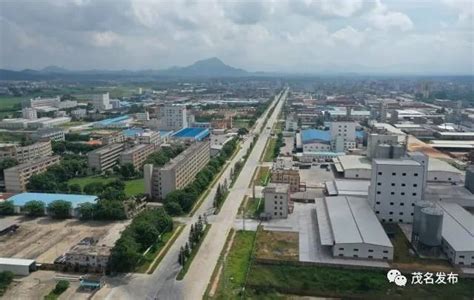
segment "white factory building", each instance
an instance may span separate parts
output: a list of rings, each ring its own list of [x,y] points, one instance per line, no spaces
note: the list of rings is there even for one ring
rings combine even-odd
[[[330,122],[330,126],[331,146],[334,152],[343,152],[349,149],[356,149],[356,130],[357,122]]]
[[[0,257],[0,272],[8,271],[14,273],[12,274],[17,275],[26,276],[30,274],[30,272],[36,270],[36,261],[31,259],[10,258],[6,258]]]
[[[393,260],[393,246],[380,223],[365,198],[346,196],[338,196],[336,197],[326,197],[323,201],[317,202],[319,206],[316,210],[318,222],[318,228],[321,239],[322,246],[331,248],[334,257],[386,260]]]
[[[425,169],[422,163],[411,159],[375,159],[373,163],[371,183],[369,189],[369,202],[379,220],[383,222],[413,223],[414,202],[422,200],[425,180]]]

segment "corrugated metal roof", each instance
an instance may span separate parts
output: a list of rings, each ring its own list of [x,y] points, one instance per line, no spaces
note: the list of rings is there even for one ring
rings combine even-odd
[[[329,220],[334,237],[335,242],[340,244],[347,243],[349,244],[360,243],[392,247],[391,243],[374,212],[370,207],[366,199],[357,197],[338,196],[336,197],[326,197],[325,199],[328,210]]]
[[[35,263],[35,260],[29,259],[11,258],[1,258],[0,256],[0,265],[16,265],[25,266],[29,266],[34,263]]]
[[[454,203],[438,202],[438,204],[445,212],[443,219],[442,238],[448,242],[455,251],[474,251],[474,216],[473,216],[459,205]]]

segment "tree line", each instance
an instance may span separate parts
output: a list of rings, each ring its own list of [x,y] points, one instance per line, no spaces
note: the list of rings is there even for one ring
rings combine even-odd
[[[197,249],[197,247],[204,236],[205,225],[206,225],[201,216],[200,215],[197,222],[191,225],[190,232],[188,238],[188,242],[186,242],[185,246],[181,246],[179,255],[178,256],[178,263],[182,266],[184,266],[190,257],[193,250]]]
[[[137,215],[129,226],[124,230],[112,249],[108,265],[108,270],[112,272],[129,272],[134,270],[139,264],[144,252],[155,243],[159,241],[164,233],[169,232],[173,229],[173,223],[172,219],[163,208],[145,210]]]
[[[238,139],[234,138],[223,146],[222,150],[216,157],[211,159],[207,165],[202,170],[196,174],[195,180],[183,189],[176,190],[168,194],[163,201],[166,211],[171,215],[181,215],[190,211],[202,192],[206,190],[216,174],[219,172],[226,161],[233,153],[237,146]]]

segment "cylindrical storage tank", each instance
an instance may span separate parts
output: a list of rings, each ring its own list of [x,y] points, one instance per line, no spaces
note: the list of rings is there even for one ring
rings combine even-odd
[[[415,202],[414,211],[412,232],[414,233],[412,234],[418,234],[420,230],[421,222],[421,211],[424,207],[425,208],[433,206],[433,203],[429,201],[427,201],[421,200],[423,201],[419,201]]]
[[[381,144],[376,146],[375,157],[375,158],[382,159],[386,159],[390,158],[390,156],[391,146],[386,144]]]
[[[441,209],[434,207],[428,207],[421,210],[421,224],[419,234],[419,241],[423,244],[427,246],[441,246],[442,236],[443,212]]]
[[[392,146],[392,158],[397,159],[402,157],[403,156],[404,156],[405,149],[404,148],[402,145],[397,144]]]

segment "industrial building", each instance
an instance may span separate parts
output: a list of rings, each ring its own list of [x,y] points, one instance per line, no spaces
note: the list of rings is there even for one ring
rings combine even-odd
[[[423,165],[419,162],[411,159],[374,159],[373,163],[371,181],[369,189],[369,202],[379,220],[383,222],[413,223],[413,207],[415,202],[422,200],[424,190],[423,189],[426,179]]]
[[[138,144],[124,151],[120,155],[120,164],[123,165],[127,164],[131,164],[137,169],[141,168],[148,157],[150,155],[155,151],[155,144]]]
[[[119,143],[123,143],[125,141],[125,137],[123,133],[119,131],[111,131],[111,130],[106,132],[101,139],[101,141],[103,145],[107,145]]]
[[[380,145],[397,145],[398,143],[398,136],[391,134],[381,134],[373,133],[368,135],[367,146],[367,157],[371,159],[371,158],[375,157],[377,148]]]
[[[336,171],[344,173],[344,178],[349,179],[370,179],[372,170],[371,162],[368,158],[364,156],[352,155],[345,155],[343,156],[338,156],[336,162]]]
[[[15,209],[15,213],[21,213],[21,209],[27,202],[35,200],[36,201],[42,201],[45,205],[45,214],[48,214],[47,207],[51,202],[58,200],[63,200],[71,203],[70,217],[80,217],[79,206],[84,203],[95,203],[99,197],[92,195],[84,195],[66,194],[44,193],[28,193],[23,193],[17,194],[7,199],[14,204]]]
[[[22,163],[39,158],[47,156],[51,156],[53,153],[50,139],[46,141],[37,142],[33,144],[25,146],[21,146],[16,144],[4,144],[0,145],[0,159],[8,158],[12,158],[16,160],[20,163]]]
[[[36,270],[36,261],[31,259],[9,258],[1,258],[0,256],[0,272],[4,272],[7,271],[11,272],[15,275],[26,276],[30,274],[31,272]]]
[[[87,154],[88,160],[88,165],[90,169],[94,169],[97,171],[101,172],[111,168],[116,165],[121,153],[124,148],[124,144],[118,143],[116,144],[112,144],[96,149],[92,151]]]
[[[32,133],[32,139],[37,141],[43,139],[48,139],[52,141],[64,141],[65,139],[65,130],[60,128],[41,128]]]
[[[334,152],[343,152],[349,150],[347,149],[352,149],[356,148],[356,129],[357,123],[353,122],[330,122],[331,147]]]
[[[33,98],[26,100],[22,102],[22,107],[25,108],[29,108],[50,107],[56,107],[61,101],[59,96],[51,98],[43,98],[37,97],[39,98]]]
[[[338,179],[333,180],[325,182],[325,191],[327,195],[332,196],[347,196],[368,197],[368,190],[370,185],[370,181],[366,180],[356,180]]]
[[[192,182],[195,178],[196,174],[206,166],[210,159],[210,144],[208,140],[203,142],[197,142],[193,144],[169,162],[163,167],[155,167],[151,164],[145,164],[144,169],[145,191],[153,200],[161,200],[165,198],[167,194],[178,189],[182,189]]]
[[[318,228],[321,240],[322,247],[330,247],[334,257],[358,258],[367,259],[392,260],[394,251],[393,246],[369,204],[365,198],[345,196],[338,196],[334,197],[326,197],[320,204],[321,206],[316,209],[318,224]]]
[[[301,138],[302,148],[303,152],[320,152],[331,151],[331,136],[329,131],[320,130],[314,129],[308,129],[301,131]]]
[[[184,140],[189,141],[201,141],[206,138],[209,137],[210,133],[209,128],[189,127],[180,130],[172,134],[172,138]]]
[[[161,141],[161,136],[159,132],[153,131],[143,131],[145,132],[139,133],[136,136],[138,143],[143,144],[152,144],[156,146],[160,145]]]
[[[270,218],[277,219],[287,218],[288,214],[292,212],[293,206],[290,197],[290,188],[289,184],[275,183],[271,183],[262,190],[264,201],[264,211],[266,215]]]
[[[112,107],[110,103],[109,93],[105,93],[103,94],[93,95],[92,100],[92,104],[95,109],[100,111],[104,111],[112,109]]]
[[[271,171],[271,182],[276,183],[289,184],[289,188],[291,193],[298,192],[300,191],[300,186],[301,186],[299,170],[298,168],[293,166],[293,162],[290,157],[290,159],[282,158],[278,158],[276,162],[273,165]]]
[[[60,156],[47,156],[26,162],[10,168],[4,170],[5,188],[7,192],[22,192],[26,190],[26,185],[28,184],[29,180],[32,175],[39,174],[47,170],[47,168],[53,165],[58,164],[60,160]]]

